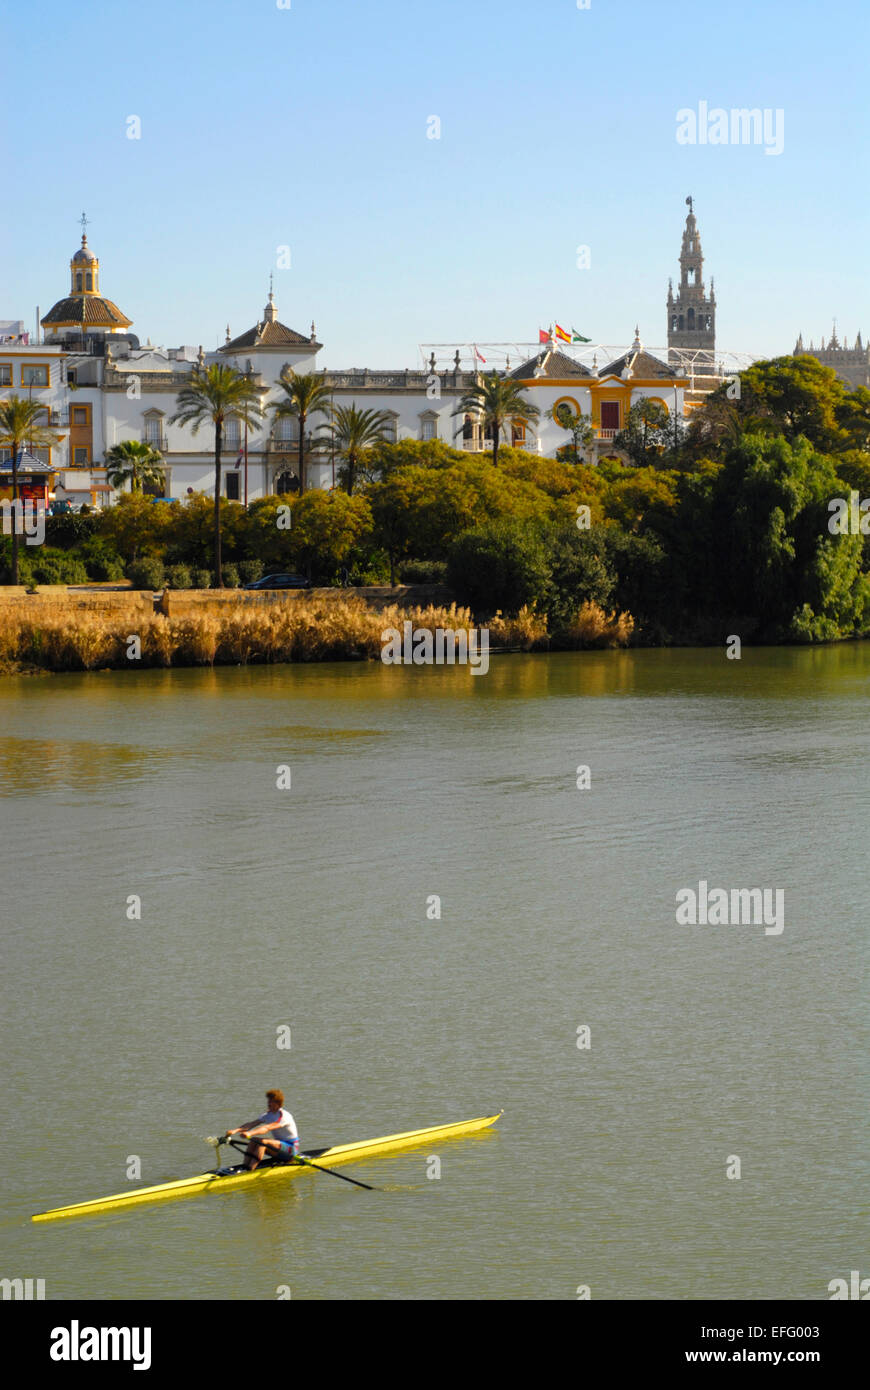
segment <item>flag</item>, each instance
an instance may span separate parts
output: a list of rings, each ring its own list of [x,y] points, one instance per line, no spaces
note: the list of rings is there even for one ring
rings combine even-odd
[[[482,362],[486,363],[486,359],[482,355],[479,350],[476,344],[474,346],[474,353],[476,358]]]
[[[241,443],[235,465],[236,469],[241,469],[244,459],[244,445]]]
[[[557,323],[555,329],[555,335],[558,340],[567,343],[571,341],[570,335]]]
[[[571,341],[574,342],[587,343],[591,341],[588,337],[585,337],[578,333],[577,330],[572,327],[572,337]]]
[[[545,343],[549,342],[550,336],[549,332],[544,330],[539,330],[539,343]]]

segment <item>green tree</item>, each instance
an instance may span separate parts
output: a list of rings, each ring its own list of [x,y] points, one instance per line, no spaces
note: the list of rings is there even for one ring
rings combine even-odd
[[[792,441],[803,435],[817,448],[827,451],[843,445],[844,437],[838,421],[838,414],[845,404],[846,389],[833,369],[823,365],[809,354],[795,357],[783,357],[756,363],[740,374],[740,395],[737,404],[740,415],[766,419],[770,427]]]
[[[128,565],[143,556],[161,557],[171,531],[174,513],[180,510],[179,504],[171,504],[164,502],[153,503],[149,498],[138,492],[125,492],[120,495],[117,503],[102,514],[99,524],[99,536],[108,542]]]
[[[595,436],[595,430],[588,415],[573,410],[564,400],[546,412],[548,418],[571,435],[571,442],[557,449],[557,458],[573,464],[579,464],[588,462],[587,456],[588,448]]]
[[[177,409],[170,422],[191,426],[194,436],[205,422],[210,422],[214,428],[214,458],[215,462],[213,555],[214,559],[214,585],[223,588],[221,542],[221,467],[224,423],[230,419],[261,419],[263,412],[258,391],[251,379],[225,363],[214,363],[207,367],[194,367],[188,382],[177,395]]]
[[[424,469],[445,468],[463,459],[462,451],[450,448],[443,440],[437,439],[423,441],[409,438],[377,443],[370,448],[370,470],[374,478],[383,479],[397,469],[412,465]]]
[[[343,462],[343,483],[348,496],[353,493],[362,463],[368,451],[377,445],[385,442],[388,430],[392,424],[392,418],[387,412],[370,409],[359,409],[354,402],[351,406],[334,406],[322,437],[325,443],[334,447]]]
[[[111,447],[105,454],[107,480],[111,486],[120,489],[129,482],[131,492],[142,493],[146,486],[156,485],[165,490],[165,473],[163,456],[147,442],[138,440],[125,440]]]
[[[573,619],[584,602],[589,601],[605,607],[609,604],[614,590],[616,577],[609,559],[606,528],[579,530],[574,524],[561,527],[549,536],[547,546],[549,578],[543,602],[553,632]]]
[[[862,631],[868,604],[867,576],[861,574],[862,535],[830,534],[828,502],[842,491],[833,460],[817,453],[805,437],[791,443],[784,438],[750,435],[730,452],[715,480],[713,497],[718,585],[714,600],[720,611],[745,620],[744,632],[757,640],[817,640]]]
[[[418,559],[428,559],[433,548],[438,549],[438,541],[443,539],[443,526],[432,514],[443,494],[437,479],[430,471],[408,466],[395,470],[367,489],[366,496],[371,508],[374,529],[373,534],[374,543],[385,551],[389,561],[391,586],[396,583],[396,567],[401,560],[413,556]],[[433,546],[433,531],[438,534]],[[449,498],[443,499],[449,507]]]
[[[16,514],[13,519],[11,541],[10,583],[17,586],[19,561],[18,548],[19,521],[16,504],[19,499],[18,465],[26,444],[33,448],[50,447],[57,444],[57,436],[41,423],[44,406],[14,394],[0,401],[0,447],[9,449],[11,453],[12,473],[12,501]]]
[[[256,500],[250,504],[243,523],[243,540],[242,545],[245,555],[262,561],[264,566],[263,573],[271,573],[292,567],[291,532],[298,516],[302,495],[291,498],[286,495],[277,496],[273,494]]]
[[[859,387],[848,393],[843,400],[835,409],[838,424],[846,435],[849,447],[863,451],[870,450],[870,391],[865,387]]]
[[[301,496],[293,507],[291,529],[288,534],[291,555],[296,566],[309,577],[333,578],[337,569],[347,558],[353,549],[372,531],[372,517],[368,501],[363,497],[343,493],[311,490]]]
[[[669,442],[668,434],[671,429],[671,418],[667,408],[660,402],[647,397],[633,404],[628,411],[623,429],[614,437],[614,446],[625,452],[636,467],[648,467],[654,464]]]
[[[532,424],[540,418],[540,409],[526,399],[518,382],[501,376],[495,371],[484,376],[463,395],[453,413],[454,416],[475,416],[492,440],[492,464],[497,467],[500,442],[509,425],[514,421]],[[465,426],[461,425],[456,432],[457,437]]]
[[[276,423],[279,419],[292,418],[299,422],[298,459],[299,482],[301,490],[305,491],[304,455],[305,427],[308,420],[315,413],[328,413],[331,401],[331,390],[321,377],[315,374],[298,374],[287,364],[281,370],[279,381],[285,395],[268,408],[273,412]]]
[[[477,618],[486,618],[498,611],[515,615],[523,606],[542,600],[547,594],[550,575],[546,548],[539,531],[511,519],[486,523],[457,537],[450,547],[447,556],[447,581],[461,604],[470,606]]]
[[[171,525],[167,538],[167,560],[171,563],[185,563],[198,568],[210,568],[214,542],[214,502],[206,493],[197,492],[182,505],[173,505]],[[240,502],[220,497],[220,526],[222,542],[222,554],[235,558],[244,542],[246,531],[244,507]]]

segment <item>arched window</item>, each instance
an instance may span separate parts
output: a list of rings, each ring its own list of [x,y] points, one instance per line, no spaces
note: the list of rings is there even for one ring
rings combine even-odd
[[[83,278],[81,272],[76,272],[76,291],[81,293],[83,286]]]
[[[275,484],[275,490],[278,495],[293,493],[299,491],[299,481],[296,475],[288,470],[284,470],[277,478]]]
[[[466,414],[464,420],[462,434],[464,440],[471,440],[474,436],[474,423],[470,414]]]
[[[688,311],[688,318],[687,327],[688,331],[693,331],[695,327],[695,313],[694,309],[690,307]]]
[[[681,333],[684,329],[684,318],[682,314],[679,317],[678,328]]]
[[[671,330],[673,331],[677,331],[677,315],[672,315]]]
[[[93,287],[93,275],[89,271],[86,275],[86,291],[92,291]]]

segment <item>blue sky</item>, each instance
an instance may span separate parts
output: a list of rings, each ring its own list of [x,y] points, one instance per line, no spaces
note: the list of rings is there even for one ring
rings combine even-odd
[[[101,260],[101,289],[127,313],[143,342],[216,346],[226,327],[239,334],[260,316],[273,269],[280,319],[305,333],[315,318],[325,366],[414,366],[420,342],[531,340],[554,319],[602,342],[626,342],[637,324],[647,345],[664,342],[667,277],[675,276],[687,194],[693,194],[709,277],[716,276],[719,347],[768,354],[791,350],[797,332],[827,338],[835,314],[842,334],[870,336],[870,298],[865,263],[868,235],[866,58],[870,13],[866,0],[742,0],[700,8],[669,0],[593,0],[586,11],[573,0],[313,0],[198,0],[61,4],[46,0],[37,7],[7,4],[2,23],[2,138],[6,171],[0,318],[33,318],[65,293],[82,210],[89,214],[89,242]],[[784,151],[771,157],[759,146],[678,145],[676,112],[699,104],[784,110]],[[591,269],[577,269],[577,245],[590,246]],[[141,140],[125,137],[131,114],[142,119]],[[291,268],[275,267],[280,246],[290,246]],[[427,120],[441,120],[441,138],[427,140]]]

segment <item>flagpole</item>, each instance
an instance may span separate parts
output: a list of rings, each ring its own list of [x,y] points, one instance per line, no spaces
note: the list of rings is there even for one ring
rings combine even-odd
[[[248,418],[246,409],[244,420],[244,503],[246,512],[248,508]]]

